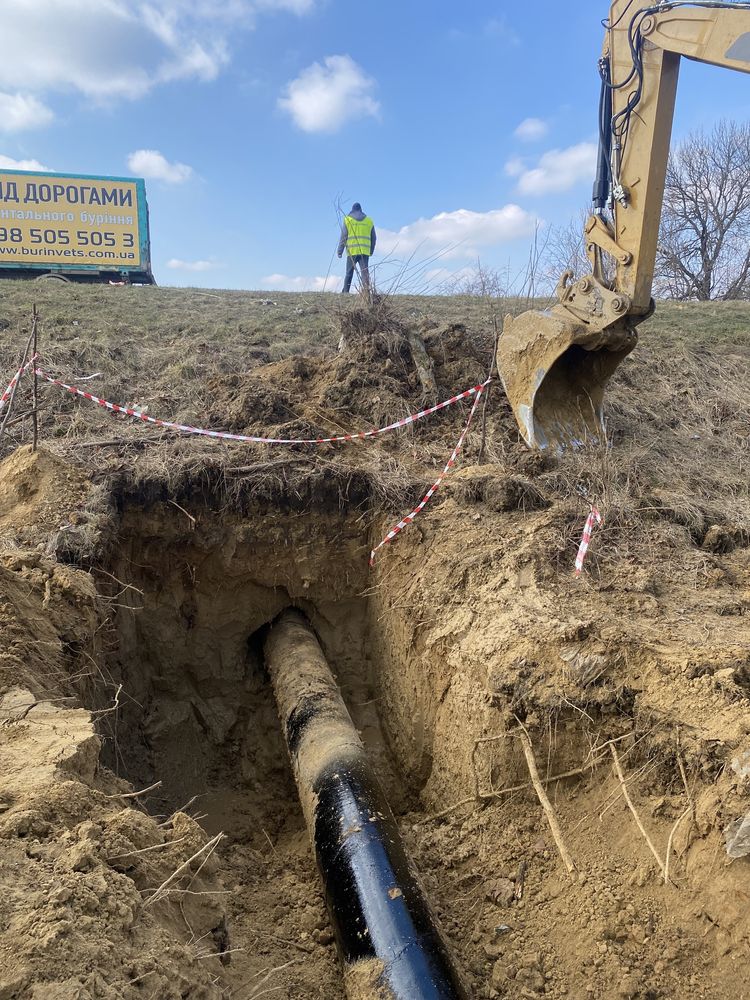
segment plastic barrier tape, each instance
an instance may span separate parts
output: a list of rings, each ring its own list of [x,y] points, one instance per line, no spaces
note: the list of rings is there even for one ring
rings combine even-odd
[[[583,566],[584,561],[590,542],[593,529],[594,523],[601,524],[603,519],[598,509],[593,505],[584,526],[583,534],[576,558],[575,567],[575,575],[580,576]]]
[[[166,429],[213,438],[249,443],[292,445],[311,445],[329,443],[343,443],[355,440],[371,438],[405,426],[474,395],[474,401],[464,428],[446,466],[420,502],[403,520],[399,522],[370,553],[370,567],[374,564],[376,552],[393,539],[418,516],[430,500],[454,465],[483,393],[491,380],[470,388],[432,407],[423,410],[378,429],[326,438],[304,439],[279,439],[237,434],[200,428],[164,420],[150,416],[135,408],[112,403],[91,393],[57,379],[40,368],[34,368],[37,375],[72,394],[77,395],[113,412],[120,413]],[[35,359],[31,360],[17,375],[14,382],[18,380]],[[3,400],[12,389],[12,382]]]
[[[387,534],[385,538],[370,552],[370,565],[372,568],[377,551],[390,542],[406,527],[411,523],[426,505],[437,490],[445,477],[454,465],[457,457],[469,428],[483,392],[487,384],[486,382],[482,386],[476,387],[476,396],[466,424],[455,447],[451,456],[441,474],[430,488],[417,506]]]
[[[151,424],[168,429],[207,437],[249,443],[280,445],[310,445],[330,443],[342,443],[363,439],[371,438],[408,425],[473,395],[479,398],[489,380],[481,385],[470,388],[434,406],[411,415],[378,429],[326,438],[322,437],[311,439],[281,439],[235,434],[229,432],[210,430],[159,419],[141,412],[137,409],[110,402],[55,378],[37,367],[36,373],[50,383],[117,413],[121,413]]]
[[[12,393],[15,386],[24,373],[36,362],[38,356],[34,355],[26,364],[21,367],[13,378],[5,391],[0,398],[0,412],[1,412]]]

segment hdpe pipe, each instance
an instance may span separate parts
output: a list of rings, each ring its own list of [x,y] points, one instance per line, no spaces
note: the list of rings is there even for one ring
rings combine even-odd
[[[289,608],[275,621],[266,638],[265,655],[305,817],[311,836],[339,951],[344,964],[346,992],[350,1000],[466,1000],[467,995],[404,846],[396,823],[311,626],[302,613]]]

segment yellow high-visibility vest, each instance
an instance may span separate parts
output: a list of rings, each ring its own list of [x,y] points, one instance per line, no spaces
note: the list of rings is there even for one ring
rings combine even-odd
[[[374,224],[371,218],[368,216],[361,220],[357,220],[348,215],[344,219],[347,232],[347,251],[350,256],[363,255],[370,255],[371,251],[371,235]]]

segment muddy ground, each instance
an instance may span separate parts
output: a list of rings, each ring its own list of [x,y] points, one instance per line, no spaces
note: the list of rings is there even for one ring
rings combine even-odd
[[[607,402],[612,448],[554,459],[525,451],[499,388],[489,398],[484,449],[481,414],[458,467],[420,518],[368,566],[369,551],[420,496],[445,463],[468,413],[465,403],[378,442],[283,451],[180,439],[117,418],[55,389],[44,389],[40,449],[31,453],[27,419],[12,427],[0,480],[0,1000],[343,998],[342,977],[262,658],[262,631],[285,606],[296,605],[310,617],[380,774],[409,848],[473,997],[747,998],[750,994],[750,859],[727,856],[739,821],[750,812],[750,645],[749,350],[740,339],[718,344],[695,310],[682,323],[697,331],[694,344],[649,338],[620,369]],[[412,322],[432,358],[440,399],[485,378],[494,334],[486,315],[462,324],[399,307],[347,318],[329,314],[330,336],[313,355],[244,357],[241,341],[214,355],[201,332],[184,331],[182,383],[156,364],[127,391],[129,356],[137,368],[137,307],[131,317],[131,348],[117,359],[79,330],[90,318],[81,299],[79,318],[46,330],[46,353],[60,377],[104,372],[88,389],[167,417],[252,434],[303,436],[373,427],[418,409],[425,399],[402,334]],[[528,736],[575,869],[568,873],[529,778],[522,733]],[[577,546],[592,499],[605,515],[579,579],[572,572]],[[342,324],[352,336],[346,353],[335,351]]]

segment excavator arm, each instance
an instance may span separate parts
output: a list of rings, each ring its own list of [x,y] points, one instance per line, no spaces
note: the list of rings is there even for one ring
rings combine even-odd
[[[605,387],[618,364],[637,344],[636,326],[653,312],[652,287],[680,62],[682,57],[750,73],[750,2],[679,0],[644,5],[642,0],[614,0],[611,6],[599,68],[602,79],[599,152],[593,201],[594,209],[585,226],[584,240],[592,273],[573,282],[570,271],[561,276],[557,291],[558,302],[546,313],[527,311],[516,318],[506,317],[497,355],[498,368],[523,436],[530,447],[563,449],[603,440],[602,407]]]

